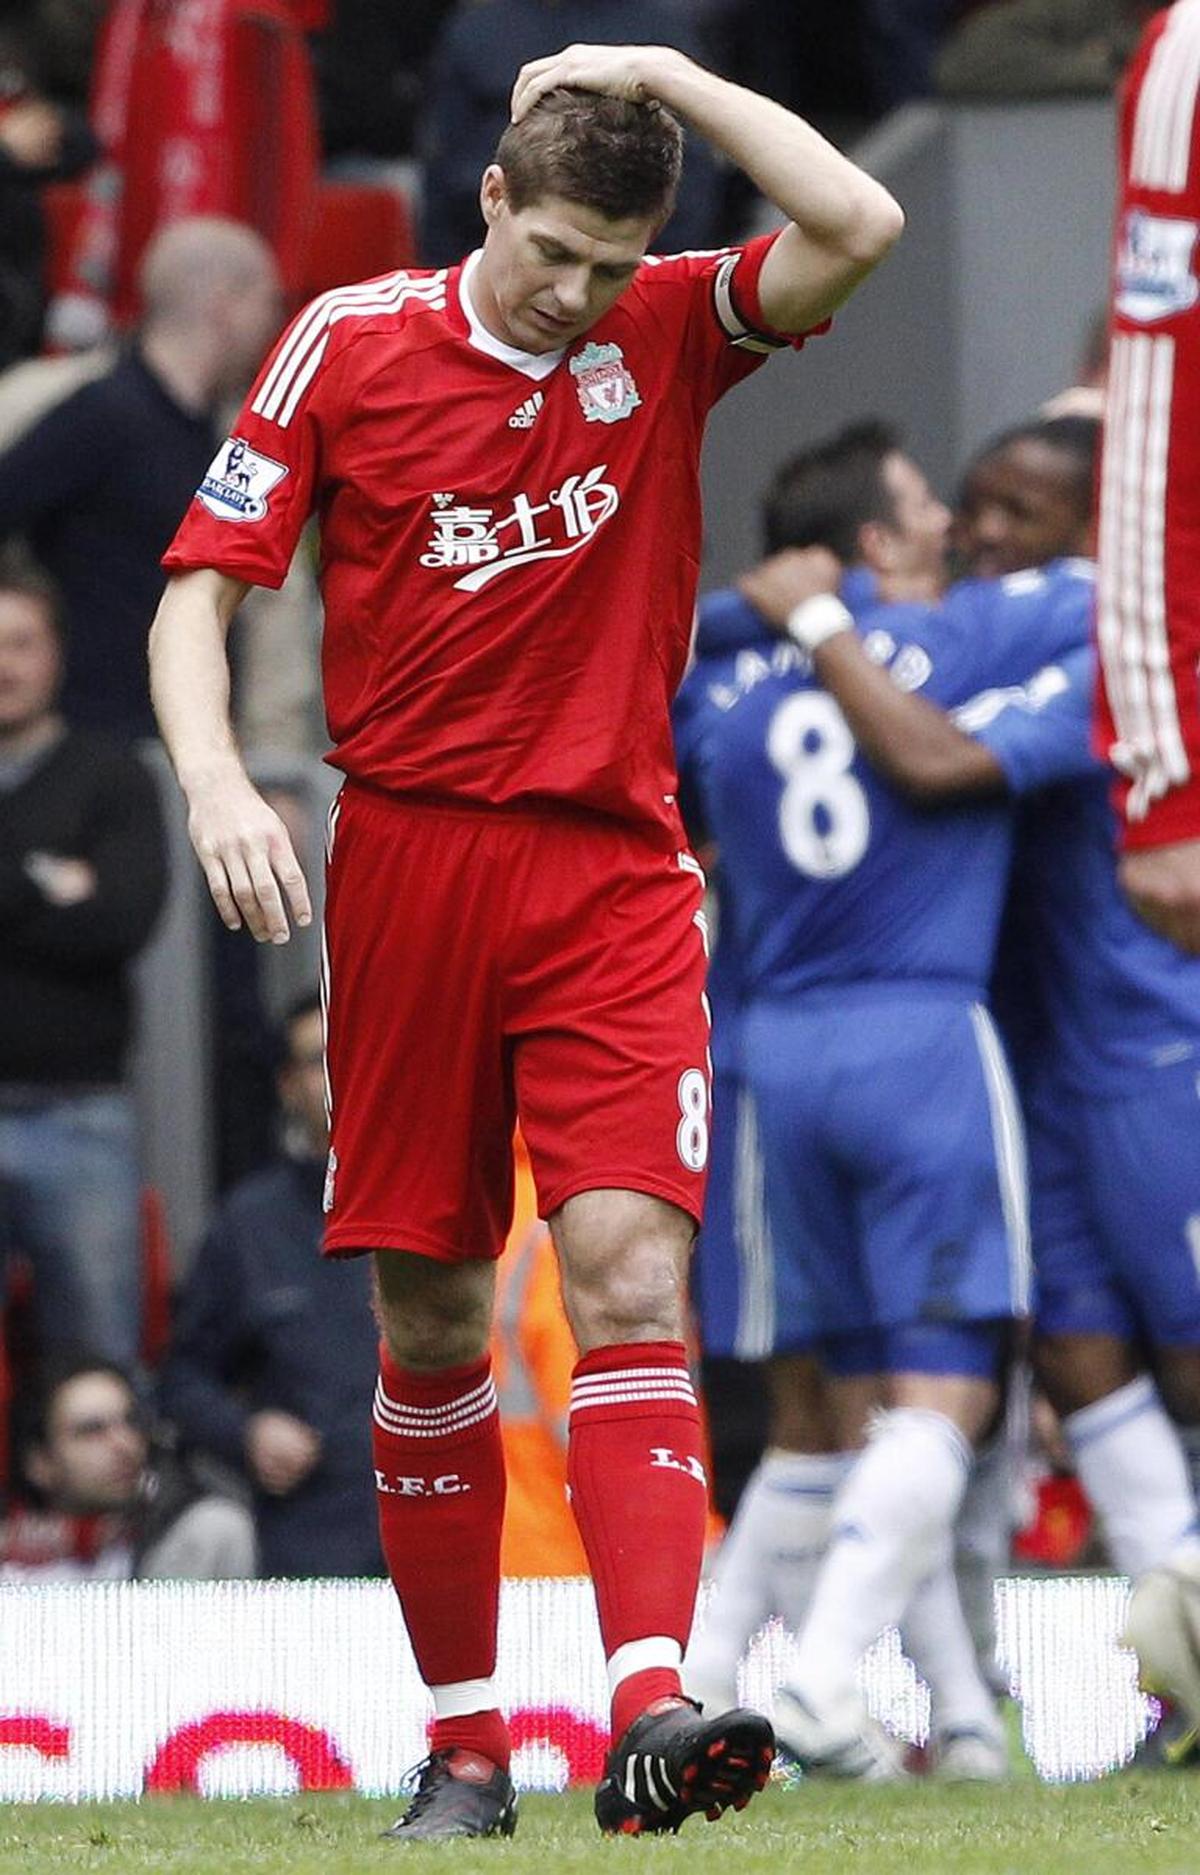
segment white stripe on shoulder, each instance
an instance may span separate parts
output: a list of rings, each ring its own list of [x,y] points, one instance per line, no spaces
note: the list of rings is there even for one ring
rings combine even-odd
[[[324,327],[330,306],[341,300],[349,301],[377,297],[410,277],[402,271],[367,284],[332,289],[314,299],[299,315],[290,333],[281,346],[273,365],[263,382],[255,405],[256,409],[273,395],[279,383],[289,372],[297,354],[304,351],[314,335]]]
[[[1161,186],[1179,194],[1186,188],[1190,161],[1196,105],[1197,87],[1200,82],[1200,18],[1193,10],[1179,36],[1178,67],[1165,121],[1165,151]]]
[[[286,428],[303,394],[321,364],[333,325],[348,317],[363,317],[396,311],[411,300],[439,309],[445,306],[447,269],[431,275],[414,277],[405,270],[359,286],[337,289],[317,298],[301,316],[281,348],[252,405],[253,412]]]
[[[1160,36],[1148,63],[1137,102],[1131,156],[1131,179],[1134,184],[1179,193],[1185,189],[1189,172],[1197,89],[1200,84],[1200,4],[1195,0],[1179,0]]]

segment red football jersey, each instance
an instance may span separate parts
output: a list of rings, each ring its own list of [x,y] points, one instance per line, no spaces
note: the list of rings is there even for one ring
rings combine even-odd
[[[1200,0],[1182,0],[1150,23],[1128,72],[1121,104],[1109,391],[1102,470],[1097,620],[1104,679],[1097,720],[1100,743],[1128,779],[1118,788],[1126,845],[1154,845],[1200,836],[1200,320],[1197,246],[1200,235]]]
[[[279,586],[309,513],[319,513],[325,628],[323,670],[332,762],[353,777],[393,791],[490,804],[557,802],[674,827],[675,774],[668,711],[686,663],[701,547],[699,460],[705,418],[718,397],[789,340],[763,328],[756,284],[771,236],[734,250],[647,259],[610,312],[562,352],[540,357],[515,351],[482,328],[469,296],[476,255],[449,272],[400,272],[323,295],[300,313],[275,348],[163,560],[169,571],[206,566],[251,583]]]

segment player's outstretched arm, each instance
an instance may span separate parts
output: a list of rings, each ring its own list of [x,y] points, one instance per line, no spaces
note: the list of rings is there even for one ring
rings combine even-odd
[[[927,806],[970,796],[1003,792],[1008,784],[1001,764],[989,749],[959,728],[946,713],[923,697],[900,690],[887,671],[870,661],[853,627],[853,617],[836,596],[842,568],[825,548],[786,549],[768,558],[738,582],[743,593],[768,622],[812,656],[815,676],[836,701],[858,746],[877,771],[913,800]]]
[[[245,924],[258,941],[285,942],[289,935],[288,910],[298,925],[308,925],[312,915],[308,889],[284,823],[252,786],[238,751],[231,726],[227,632],[247,586],[211,569],[195,569],[170,578],[150,633],[151,693],[160,730],[189,807],[189,834],[221,918],[231,930]]]
[[[640,100],[656,99],[681,117],[740,168],[791,221],[769,253],[759,278],[759,296],[764,318],[779,332],[804,332],[833,312],[886,254],[904,229],[904,213],[887,190],[846,158],[809,125],[777,103],[707,72],[676,50],[655,46],[603,47],[576,45],[522,67],[513,90],[512,115],[517,122],[546,90],[562,85]]]

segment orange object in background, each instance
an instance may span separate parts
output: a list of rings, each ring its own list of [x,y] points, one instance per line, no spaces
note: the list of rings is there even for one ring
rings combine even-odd
[[[501,1569],[504,1576],[575,1576],[588,1574],[587,1560],[567,1495],[567,1417],[576,1347],[563,1307],[556,1258],[547,1225],[539,1220],[533,1180],[523,1140],[516,1135],[516,1183],[513,1222],[497,1271],[497,1293],[491,1349],[508,1478],[506,1509],[501,1551]]]

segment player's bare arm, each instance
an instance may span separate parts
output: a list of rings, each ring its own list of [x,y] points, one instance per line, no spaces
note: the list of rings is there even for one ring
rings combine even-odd
[[[151,693],[160,730],[188,804],[188,832],[222,921],[232,930],[245,925],[258,941],[286,942],[289,935],[289,913],[298,925],[309,924],[312,914],[307,887],[285,824],[252,785],[236,745],[231,722],[227,633],[247,586],[212,569],[200,568],[170,578],[150,633]]]
[[[852,616],[836,596],[841,570],[837,559],[824,548],[787,549],[770,557],[738,582],[740,589],[767,621],[811,655],[816,678],[837,702],[860,749],[876,769],[911,799],[926,806],[970,795],[999,793],[1007,787],[1004,772],[992,751],[958,728],[947,714],[926,699],[898,688],[887,671],[869,659],[853,626]]]
[[[1134,910],[1149,927],[1189,954],[1200,955],[1200,840],[1193,840],[1125,852],[1120,858],[1119,879]]]
[[[887,670],[871,662],[855,632],[846,629],[827,639],[814,653],[814,670],[821,684],[835,698],[860,749],[875,768],[918,805],[930,806],[970,796],[993,795],[1007,791],[1004,769],[990,749],[957,727],[949,715],[925,698],[900,689]]]
[[[560,85],[598,91],[639,101],[657,100],[678,115],[745,172],[790,221],[767,258],[758,284],[764,318],[780,332],[803,332],[833,312],[888,252],[904,228],[903,211],[885,188],[843,156],[808,124],[772,100],[715,76],[673,49],[654,46],[602,47],[575,45],[552,57],[530,62],[518,75],[512,96],[512,118],[517,122],[546,91]]]

